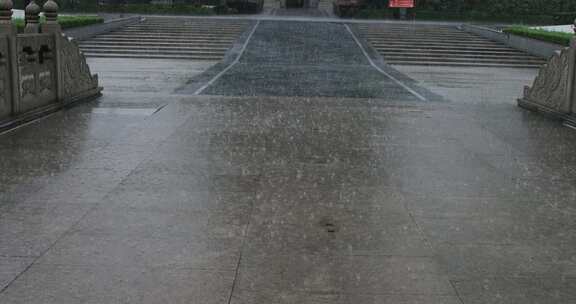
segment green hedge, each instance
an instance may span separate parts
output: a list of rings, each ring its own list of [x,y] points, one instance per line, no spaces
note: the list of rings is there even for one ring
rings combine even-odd
[[[84,26],[101,23],[103,23],[104,19],[100,17],[96,16],[59,16],[58,21],[62,28],[65,29]],[[18,29],[24,29],[24,20],[20,19],[13,19]],[[42,23],[44,22],[44,18],[41,18],[40,22]]]
[[[504,32],[516,35],[530,38],[543,41],[562,45],[569,46],[571,40],[574,36],[574,34],[558,32],[553,32],[540,29],[535,29],[523,26],[513,26],[515,27],[510,27],[503,30]]]

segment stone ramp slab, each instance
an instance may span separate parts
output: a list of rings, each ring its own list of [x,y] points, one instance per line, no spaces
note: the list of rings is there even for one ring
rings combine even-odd
[[[367,56],[359,46],[344,24],[320,23],[263,21],[257,28],[237,64],[212,83],[201,93],[209,95],[244,96],[295,96],[373,98],[414,101],[419,100],[395,80],[383,74],[373,67]],[[182,87],[180,92],[191,92],[190,88]]]

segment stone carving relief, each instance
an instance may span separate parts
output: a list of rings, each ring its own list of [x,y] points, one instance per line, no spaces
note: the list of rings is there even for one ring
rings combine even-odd
[[[76,43],[63,36],[61,37],[60,52],[61,58],[66,58],[66,60],[62,60],[61,65],[64,98],[70,98],[77,95],[92,91],[98,88],[98,80],[96,75],[92,75],[89,67],[84,56],[80,51]]]
[[[9,61],[8,56],[7,39],[3,36],[0,40],[0,119],[5,116],[11,113],[11,99],[9,94],[10,90],[8,63]]]
[[[573,56],[573,50],[568,48],[553,56],[550,60],[540,71],[534,82],[532,87],[526,87],[524,93],[524,100],[533,103],[537,104],[558,112],[570,112],[570,102],[568,97],[569,93],[569,75],[571,68],[569,64],[570,60],[570,56]]]
[[[56,85],[56,62],[52,53],[55,48],[53,36],[49,35],[36,35],[32,36],[18,36],[17,42],[18,58],[18,67],[20,75],[20,95],[22,102],[19,109],[25,111],[51,104],[55,102],[57,98]]]

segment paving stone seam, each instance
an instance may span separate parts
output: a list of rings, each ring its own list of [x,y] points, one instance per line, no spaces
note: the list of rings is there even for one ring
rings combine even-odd
[[[245,51],[253,35],[258,27],[260,23],[260,20],[258,20],[250,33],[238,55],[232,63],[216,75],[209,81],[204,85],[194,92],[193,95],[199,95],[207,88],[215,82],[220,78],[227,72],[237,64]]]
[[[0,290],[0,295],[2,294],[15,282],[25,273],[31,268],[36,265],[39,260],[58,243],[70,233],[73,229],[75,227],[93,211],[99,206],[95,205],[90,208],[76,221],[53,242],[42,252],[36,257],[34,257],[34,260],[25,268],[1,289]]]
[[[372,67],[385,76],[389,78],[397,84],[399,85],[414,96],[420,100],[425,102],[429,101],[426,98],[415,91],[402,82],[383,70],[377,65],[373,61],[368,54],[354,33],[353,33],[348,24],[344,24],[345,28],[350,34],[359,48],[367,59]]]

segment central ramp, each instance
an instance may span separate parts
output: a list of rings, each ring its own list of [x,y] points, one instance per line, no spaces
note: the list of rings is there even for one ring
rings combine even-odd
[[[369,60],[344,24],[270,21],[263,21],[257,28],[239,62],[204,90],[201,94],[210,95],[247,96],[291,96],[324,97],[381,98],[389,100],[420,101],[412,93],[396,81],[374,68]]]

